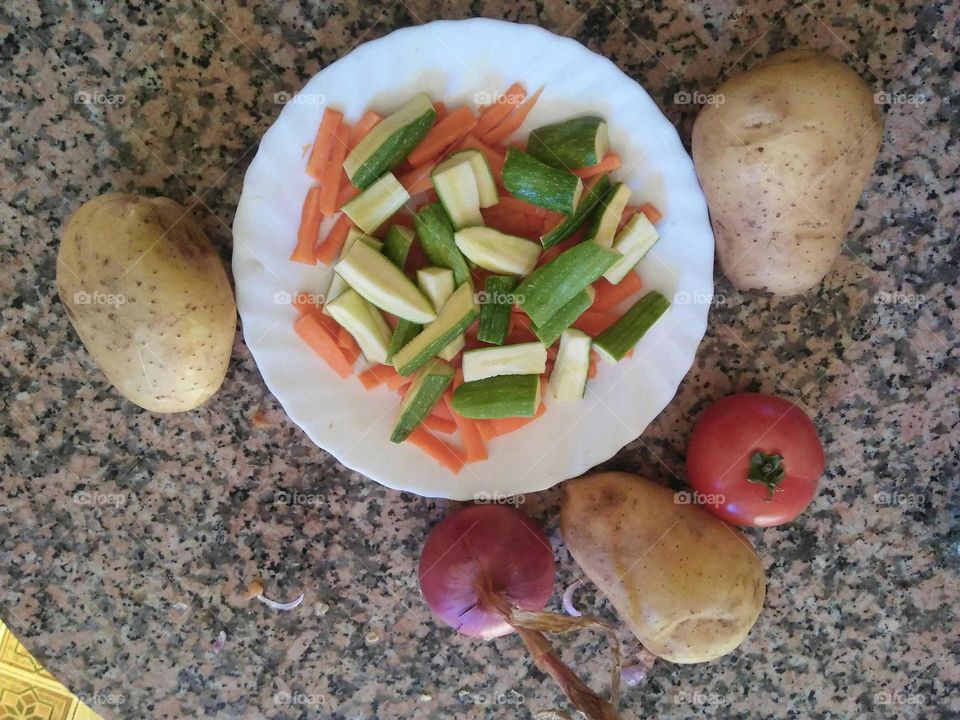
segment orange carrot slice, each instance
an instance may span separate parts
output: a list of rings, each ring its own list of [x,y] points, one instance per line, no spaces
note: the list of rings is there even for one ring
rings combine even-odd
[[[345,215],[341,215],[334,224],[323,241],[317,248],[315,254],[315,260],[329,266],[333,264],[340,254],[351,224],[350,219]]]
[[[620,303],[641,290],[643,286],[641,278],[634,272],[629,272],[619,284],[613,285],[603,278],[599,279],[594,285],[596,296],[591,307],[593,311],[610,311]]]
[[[336,339],[313,314],[300,316],[294,324],[295,331],[328,365],[335,372],[342,378],[349,377],[352,373],[352,363],[337,344]]]
[[[403,376],[396,372],[395,375],[388,377],[385,381],[386,387],[391,390],[397,390],[405,387],[412,382],[412,376]]]
[[[644,203],[639,209],[647,218],[652,223],[657,223],[663,218],[662,213],[653,205],[649,203]]]
[[[546,404],[542,401],[536,413],[533,417],[516,417],[495,419],[490,421],[493,425],[495,431],[498,436],[508,434],[521,428],[540,417],[546,412]]]
[[[451,419],[444,419],[432,414],[426,417],[423,422],[423,426],[430,430],[447,434],[451,434],[457,431],[457,424]]]
[[[598,372],[597,360],[592,354],[591,357],[588,369],[588,378],[591,379],[595,378]]]
[[[448,391],[443,397],[444,405],[450,413],[459,431],[464,448],[465,459],[467,463],[476,462],[487,459],[489,455],[485,446],[483,437],[476,421],[461,416],[452,410],[452,394]]]
[[[337,206],[340,208],[360,193],[360,189],[349,182],[341,182],[341,185],[337,200]]]
[[[617,320],[619,316],[615,313],[586,310],[573,324],[574,327],[583,331],[592,337],[599,335]]]
[[[495,426],[493,425],[493,421],[489,420],[472,420],[475,426],[482,439],[485,443],[490,441],[497,435]]]
[[[355,348],[359,348],[355,340],[348,330],[340,326],[337,338],[337,342],[339,346],[345,350],[351,351]]]
[[[627,205],[625,208],[621,216],[620,222],[617,229],[622,229],[627,223],[639,210],[639,208],[635,206],[631,206]]]
[[[373,111],[366,111],[361,117],[359,121],[352,127],[349,135],[348,144],[349,149],[351,150],[383,119],[381,115]]]
[[[617,169],[621,167],[621,158],[617,153],[611,152],[605,155],[599,162],[593,165],[571,171],[580,178],[588,178],[593,177],[605,172],[609,172]]]
[[[444,102],[440,101],[432,103],[436,113],[436,119],[440,120],[447,116],[448,112],[447,108]]]
[[[506,234],[523,236],[527,234],[527,216],[523,214],[509,211],[494,206],[480,211],[484,220],[484,224]]]
[[[465,463],[463,456],[454,448],[436,437],[422,427],[418,427],[408,436],[407,441],[418,447],[442,466],[448,469],[455,474],[459,473]]]
[[[377,364],[358,374],[358,379],[366,390],[371,390],[385,383],[391,376],[396,374],[395,370],[390,366]]]
[[[321,188],[313,185],[308,192],[305,198],[301,213],[301,218],[297,236],[297,243],[290,257],[291,261],[314,265],[316,264],[315,248],[323,218],[323,214],[320,208],[320,198]]]
[[[328,162],[336,140],[336,135],[343,118],[342,112],[327,107],[324,112],[307,165],[306,170],[310,176],[319,181],[323,179]]]
[[[465,106],[457,109],[435,124],[420,143],[413,150],[406,159],[415,167],[438,156],[446,147],[458,141],[472,130],[477,123],[477,119],[469,108]]]
[[[542,219],[546,215],[548,211],[544,209],[527,202],[508,195],[500,196],[499,202],[494,206],[503,210],[520,213]]]
[[[410,195],[415,195],[430,189],[432,186],[431,174],[437,163],[436,161],[429,161],[417,167],[416,167],[400,176],[398,180]]]
[[[343,163],[346,156],[348,146],[349,130],[345,123],[341,123],[336,133],[328,164],[324,170],[324,176],[321,181],[320,208],[324,215],[331,215],[339,208],[338,199],[342,176],[346,176],[343,170]]]
[[[506,138],[521,127],[524,121],[532,109],[543,90],[542,87],[522,104],[499,125],[481,137],[483,141],[489,144],[496,143]]]
[[[502,172],[505,159],[503,154],[483,143],[473,135],[477,130],[478,125],[471,134],[468,134],[458,146],[459,149],[475,149],[480,151],[485,157],[498,184],[502,184]]]
[[[482,110],[475,131],[476,136],[481,136],[491,131],[509,115],[526,97],[526,90],[518,83],[513,83],[503,95],[497,97],[496,101]]]

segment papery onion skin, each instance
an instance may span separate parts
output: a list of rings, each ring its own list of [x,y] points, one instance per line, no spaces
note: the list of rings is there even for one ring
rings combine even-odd
[[[438,524],[429,535],[422,551],[418,572],[421,590],[427,603],[439,618],[462,634],[487,640],[514,632],[501,613],[478,605],[478,587],[486,581],[495,593],[503,594],[513,606],[524,610],[539,611],[545,607],[552,593],[555,580],[555,563],[552,549],[546,536],[538,525],[520,511],[504,505],[473,505],[453,513]]]

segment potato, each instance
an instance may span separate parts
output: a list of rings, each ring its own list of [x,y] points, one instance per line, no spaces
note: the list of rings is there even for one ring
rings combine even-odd
[[[740,289],[762,288],[781,295],[800,294],[823,279],[837,256],[854,209],[876,161],[883,129],[879,108],[868,86],[845,64],[827,55],[811,50],[791,50],[776,55],[751,70],[726,81],[716,91],[716,102],[704,107],[695,121],[692,139],[693,158],[709,206],[721,268],[733,284]]]
[[[609,471],[566,482],[561,514],[563,541],[584,572],[610,600],[621,619],[651,653],[676,664],[709,661],[730,652],[741,643],[759,615],[765,595],[765,579],[761,563],[745,536],[699,506],[676,503],[674,492],[635,475]]]
[[[59,296],[78,335],[109,381],[129,400],[148,410],[159,412],[185,411],[199,406],[217,391],[224,379],[236,329],[236,307],[226,271],[212,244],[181,206],[169,199],[114,193],[98,197],[82,205],[67,222],[57,257],[57,285]]]

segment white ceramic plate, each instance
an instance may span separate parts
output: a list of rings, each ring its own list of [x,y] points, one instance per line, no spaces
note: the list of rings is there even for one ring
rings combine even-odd
[[[289,415],[316,443],[348,466],[389,487],[428,496],[463,500],[540,491],[603,462],[638,436],[672,399],[694,356],[705,329],[712,289],[713,239],[705,203],[691,162],[674,128],[643,89],[609,61],[571,40],[536,27],[483,19],[442,21],[401,30],[359,47],[312,78],[264,136],[246,175],[234,225],[233,271],[245,339],[267,384]],[[633,357],[614,366],[602,365],[597,378],[589,382],[587,398],[579,403],[549,403],[548,413],[521,431],[491,441],[489,460],[466,466],[457,476],[437,466],[413,446],[388,441],[399,400],[384,388],[367,393],[355,379],[341,380],[297,337],[292,328],[296,315],[288,300],[291,292],[324,292],[331,270],[287,261],[295,241],[301,205],[311,182],[305,172],[305,149],[312,141],[326,104],[340,109],[353,122],[369,107],[387,113],[421,90],[454,106],[463,102],[475,107],[518,80],[531,92],[542,86],[546,89],[525,124],[530,128],[579,114],[600,114],[609,121],[611,145],[624,159],[624,169],[615,174],[634,190],[634,202],[650,201],[664,212],[659,243],[637,268],[646,286],[674,298],[673,306],[640,343]]]

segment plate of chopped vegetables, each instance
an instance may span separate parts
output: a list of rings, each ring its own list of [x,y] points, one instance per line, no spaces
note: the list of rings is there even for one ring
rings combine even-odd
[[[672,399],[703,338],[712,291],[713,240],[704,197],[677,132],[642,88],[604,57],[537,27],[484,19],[435,22],[399,31],[360,46],[319,73],[289,101],[264,137],[247,173],[235,219],[233,268],[244,337],[268,386],[294,422],[342,463],[390,487],[437,498],[494,500],[547,488],[608,459],[637,437]]]

